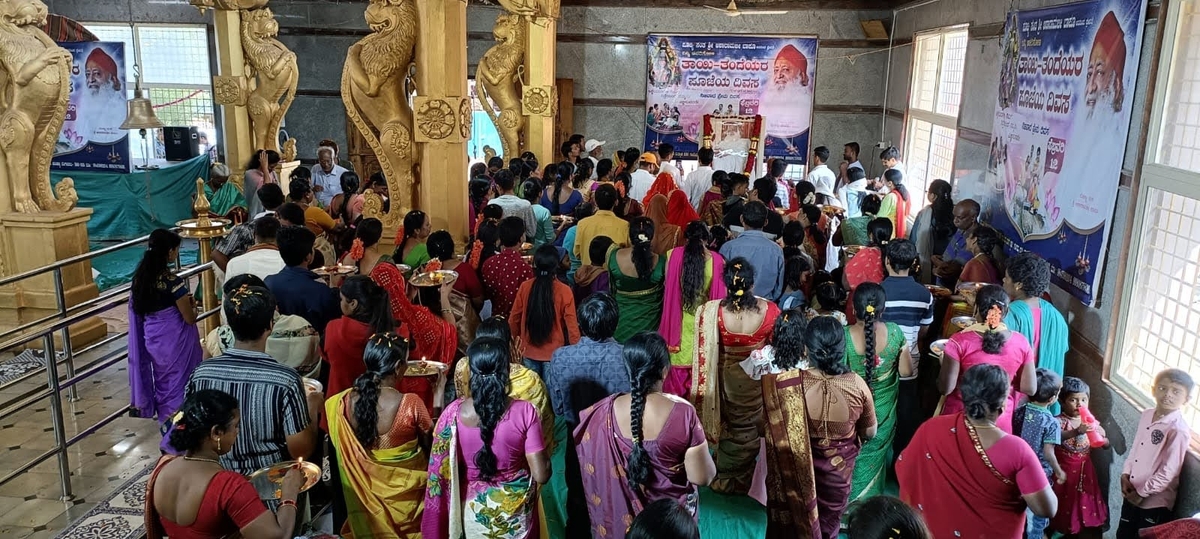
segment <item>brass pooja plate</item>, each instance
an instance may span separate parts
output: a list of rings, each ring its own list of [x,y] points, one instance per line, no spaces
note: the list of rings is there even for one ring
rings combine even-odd
[[[424,360],[412,361],[407,362],[407,366],[404,377],[421,377],[437,375],[447,370],[447,366],[443,363]]]
[[[934,354],[940,356],[944,353],[945,347],[949,340],[947,339],[942,339],[933,342],[930,346],[930,351]]]
[[[298,466],[305,477],[305,482],[299,492],[307,491],[319,481],[321,474],[321,469],[317,464],[307,461],[288,460],[258,470],[247,477],[258,493],[261,499],[268,500],[278,499],[282,497],[281,486],[284,478],[289,470]]]
[[[317,380],[303,376],[302,381],[306,392],[311,393],[322,393],[324,390],[323,385]]]
[[[452,284],[458,279],[458,273],[451,270],[438,270],[436,271],[416,274],[410,279],[410,283],[414,286],[421,287],[438,287],[444,284]]]
[[[948,297],[953,294],[951,290],[945,287],[936,285],[926,285],[926,287],[931,293],[935,298],[941,298]]]
[[[951,324],[961,329],[965,329],[975,324],[976,320],[970,316],[958,316],[954,317],[950,320]]]
[[[358,270],[355,266],[349,265],[336,265],[332,266],[326,266],[312,271],[319,276],[346,275],[353,273]]]

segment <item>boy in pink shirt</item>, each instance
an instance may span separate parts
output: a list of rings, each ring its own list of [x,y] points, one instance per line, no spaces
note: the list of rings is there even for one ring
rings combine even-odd
[[[1181,409],[1190,399],[1194,384],[1193,379],[1184,371],[1177,369],[1166,369],[1156,376],[1153,393],[1157,406],[1142,413],[1131,449],[1124,462],[1121,483],[1124,500],[1117,539],[1137,539],[1139,531],[1172,519],[1181,472],[1190,441],[1190,429],[1182,415]]]

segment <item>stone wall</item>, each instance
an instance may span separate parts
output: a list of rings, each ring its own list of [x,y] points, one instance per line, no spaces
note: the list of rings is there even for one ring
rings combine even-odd
[[[1113,230],[1107,252],[1096,307],[1088,307],[1056,287],[1052,290],[1055,305],[1061,310],[1071,326],[1072,349],[1067,362],[1067,374],[1083,378],[1092,388],[1092,406],[1113,441],[1113,450],[1093,453],[1102,482],[1109,487],[1110,509],[1116,519],[1122,500],[1119,487],[1120,470],[1133,438],[1138,419],[1139,408],[1102,379],[1104,372],[1103,362],[1120,286],[1116,278],[1122,261],[1120,254],[1125,245],[1124,235],[1129,225],[1130,179],[1135,173],[1139,134],[1145,120],[1144,111],[1158,20],[1150,17],[1145,27],[1138,79],[1134,95],[1131,124],[1113,222]],[[990,0],[944,0],[897,13],[895,38],[903,43],[917,32],[968,23],[971,37],[966,56],[962,105],[955,163],[957,171],[983,171],[986,166],[990,147],[967,139],[990,140],[999,74],[1000,45],[998,37],[1009,3]],[[901,147],[903,128],[902,114],[906,106],[911,78],[912,46],[905,44],[894,49],[886,107],[891,113],[886,118],[885,140]],[[1177,507],[1179,516],[1189,516],[1200,511],[1200,459],[1193,453],[1188,459]],[[1067,3],[1071,0],[1028,0],[1020,3],[1023,10]],[[1158,2],[1151,0],[1149,11],[1153,18],[1158,12]]]

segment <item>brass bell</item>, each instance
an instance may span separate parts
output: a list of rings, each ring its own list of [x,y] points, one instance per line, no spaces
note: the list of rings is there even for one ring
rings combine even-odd
[[[161,128],[165,126],[155,115],[151,101],[144,96],[139,84],[134,93],[134,97],[127,102],[127,116],[120,129],[124,130]]]

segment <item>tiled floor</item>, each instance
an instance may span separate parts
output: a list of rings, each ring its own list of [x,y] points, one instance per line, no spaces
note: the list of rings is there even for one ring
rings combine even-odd
[[[57,460],[52,458],[0,486],[0,537],[11,539],[54,537],[71,521],[78,518],[112,494],[124,481],[152,464],[159,454],[158,445],[160,438],[155,421],[124,417],[119,418],[68,449],[68,459],[73,497],[63,502]],[[19,467],[55,445],[49,398],[0,419],[0,477]],[[121,362],[83,382],[78,388],[79,401],[63,403],[65,430],[68,438],[129,404],[128,382],[125,364]],[[0,390],[0,410],[18,396],[45,383],[43,375],[33,380]]]

